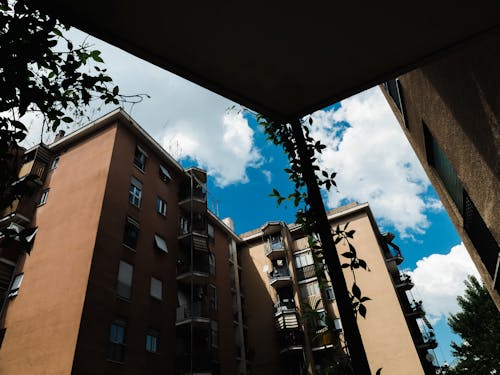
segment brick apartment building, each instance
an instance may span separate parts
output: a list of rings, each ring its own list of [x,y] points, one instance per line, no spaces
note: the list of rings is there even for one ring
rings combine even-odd
[[[0,374],[140,374],[220,374],[261,373],[301,374],[330,367],[329,359],[343,356],[342,326],[331,287],[320,295],[306,239],[297,226],[272,221],[257,230],[238,236],[230,219],[220,220],[207,209],[206,172],[196,168],[184,169],[132,119],[123,110],[116,110],[67,136],[61,136],[49,145],[41,144],[25,152],[20,178],[34,173],[33,194],[23,197],[1,216],[0,225],[18,231],[28,227],[38,227],[29,257],[13,243],[0,242]],[[371,272],[360,273],[358,282],[370,298],[367,319],[358,321],[372,371],[383,366],[384,373],[433,374],[432,357],[427,353],[437,345],[419,302],[410,302],[406,293],[414,284],[396,268],[402,260],[401,253],[390,250],[384,237],[379,232],[368,205],[354,204],[329,213],[330,222],[335,225],[349,221],[357,233],[355,240],[361,257],[367,260]],[[304,321],[304,302],[310,302],[321,316],[327,316],[334,321],[334,329]]]

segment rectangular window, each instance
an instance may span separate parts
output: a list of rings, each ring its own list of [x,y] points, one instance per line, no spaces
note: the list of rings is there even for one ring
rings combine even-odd
[[[150,290],[150,295],[155,298],[159,300],[162,300],[162,281],[153,277],[151,277]]]
[[[51,168],[52,170],[57,168],[58,164],[59,164],[60,156],[56,156],[53,160],[51,166]]]
[[[9,290],[8,295],[9,298],[17,295],[23,279],[24,274],[23,273],[19,273],[21,274],[16,275]]]
[[[169,172],[167,168],[160,164],[159,171],[160,177],[162,181],[167,182],[171,180],[172,180],[171,174]]]
[[[209,224],[207,224],[207,231],[208,237],[211,242],[214,242],[215,238],[215,230],[213,225]]]
[[[125,224],[124,236],[123,243],[129,247],[135,250],[137,243],[139,231],[139,224],[134,220],[130,218],[127,218],[127,220]]]
[[[159,332],[152,330],[150,330],[146,335],[146,351],[153,353],[159,353]]]
[[[47,189],[43,191],[39,202],[39,205],[42,205],[46,203],[47,201],[48,196],[49,192],[49,189]]]
[[[167,205],[166,201],[165,201],[159,197],[157,197],[157,201],[156,208],[157,212],[163,216],[166,216],[167,210]]]
[[[217,311],[217,297],[216,288],[214,285],[210,284],[208,286],[209,299],[209,303],[210,311],[214,312]]]
[[[154,239],[155,247],[159,250],[164,251],[162,252],[168,253],[168,250],[166,242],[162,237],[156,234],[155,233]]]
[[[147,154],[146,153],[141,147],[137,145],[135,150],[134,161],[134,165],[140,169],[141,171],[145,171],[145,167],[147,158]]]
[[[425,123],[423,123],[424,136],[428,163],[433,166],[442,181],[445,188],[454,202],[461,215],[463,215],[463,186],[450,162],[428,129]]]
[[[118,278],[117,291],[117,295],[124,298],[129,299],[131,298],[132,279],[133,271],[133,266],[121,260],[119,266]]]
[[[310,265],[314,264],[312,253],[309,251],[295,256],[295,263],[297,268],[301,268]]]
[[[123,362],[125,353],[125,340],[126,326],[126,322],[120,320],[116,320],[111,324],[109,336],[108,359],[119,362]]]
[[[214,253],[210,253],[209,256],[209,271],[211,275],[215,275],[216,267],[216,262],[215,255]]]
[[[211,329],[211,343],[212,347],[218,347],[218,322],[212,320],[210,325]]]
[[[131,177],[131,181],[129,193],[129,202],[134,205],[138,207],[140,207],[142,194],[142,183],[133,177]]]
[[[335,295],[332,287],[330,286],[326,288],[326,295],[329,300],[332,301],[335,299]]]

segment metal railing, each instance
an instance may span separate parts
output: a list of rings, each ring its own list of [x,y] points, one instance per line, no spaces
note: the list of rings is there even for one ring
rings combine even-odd
[[[190,304],[188,304],[177,307],[176,312],[176,321],[178,322],[189,319],[197,319],[195,318],[208,319],[209,317],[209,311],[208,302],[197,301]]]

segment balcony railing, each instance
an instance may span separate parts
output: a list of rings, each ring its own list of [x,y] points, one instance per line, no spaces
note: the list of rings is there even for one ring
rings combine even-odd
[[[282,241],[268,241],[265,246],[265,255],[271,258],[272,259],[274,259],[278,257],[283,257],[285,254],[285,249],[284,242]]]
[[[279,287],[286,285],[291,282],[291,278],[290,273],[287,266],[283,266],[281,267],[275,267],[272,272],[268,275],[269,277],[270,283],[272,286]]]
[[[278,301],[274,306],[274,308],[275,314],[288,313],[294,313],[296,312],[296,308],[295,304],[293,300],[281,300],[283,301]]]
[[[422,335],[423,342],[417,346],[418,349],[422,349],[427,350],[435,349],[438,345],[433,332],[432,331],[430,332]]]
[[[414,303],[411,304],[410,309],[409,311],[405,313],[406,316],[410,318],[422,318],[424,315],[425,317],[425,312],[422,307],[422,301],[415,302],[414,300]]]
[[[308,279],[309,278],[316,277],[316,271],[315,266],[316,265],[312,264],[304,267],[300,267],[296,269],[297,273],[297,278],[300,280]]]
[[[414,285],[411,279],[410,275],[402,273],[399,275],[399,279],[396,280],[396,287],[403,290],[408,290],[412,289]]]
[[[177,307],[176,312],[176,322],[179,323],[188,320],[200,320],[209,322],[209,308],[207,302],[197,301],[190,304],[188,304]]]
[[[280,348],[283,350],[292,347],[300,347],[304,345],[304,339],[303,332],[299,329],[294,329],[290,330],[284,330],[278,333],[278,337]]]

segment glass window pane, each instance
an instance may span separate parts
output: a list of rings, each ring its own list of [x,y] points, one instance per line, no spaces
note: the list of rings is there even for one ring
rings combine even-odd
[[[153,277],[151,277],[150,291],[150,295],[155,298],[159,300],[162,300],[162,281]]]

